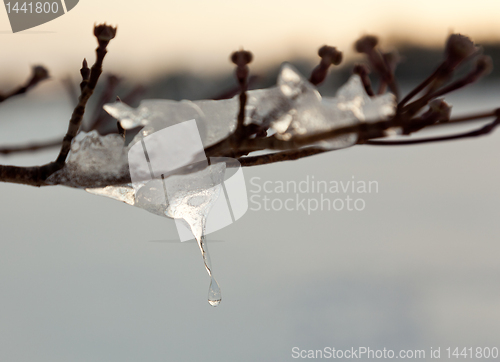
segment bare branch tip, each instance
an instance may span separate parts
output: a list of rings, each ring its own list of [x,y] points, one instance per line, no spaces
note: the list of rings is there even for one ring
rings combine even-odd
[[[49,74],[48,70],[45,67],[38,65],[34,66],[33,66],[32,70],[33,74],[33,78],[32,81],[39,82],[48,78],[49,78]]]
[[[116,36],[117,27],[113,27],[105,23],[103,24],[95,25],[94,28],[94,35],[98,40],[100,42],[108,42]]]
[[[343,56],[342,52],[337,50],[335,47],[325,45],[318,49],[318,56],[319,56],[323,59],[325,59],[334,65],[338,65],[341,63]]]
[[[244,66],[252,62],[253,58],[253,54],[249,51],[248,51],[241,49],[241,50],[233,52],[230,58],[232,63],[233,63],[238,66]]]
[[[356,41],[354,46],[355,50],[359,53],[370,53],[376,47],[378,43],[378,39],[376,36],[370,35],[365,35]]]
[[[476,64],[476,70],[481,76],[489,74],[493,69],[493,62],[491,57],[486,55],[482,55],[477,59]]]
[[[88,64],[85,58],[84,59],[82,63],[82,67],[80,71],[81,75],[83,80],[88,80],[90,76],[90,69],[88,68]]]
[[[475,45],[473,41],[468,37],[458,33],[454,33],[449,36],[446,42],[445,47],[445,55],[446,61],[450,64],[456,65],[472,55],[479,50],[479,47]]]

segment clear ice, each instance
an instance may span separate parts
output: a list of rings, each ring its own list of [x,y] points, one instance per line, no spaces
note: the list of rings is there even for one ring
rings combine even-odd
[[[157,215],[182,220],[191,231],[197,242],[203,258],[205,268],[210,278],[208,297],[209,305],[218,306],[221,301],[221,290],[213,274],[205,233],[206,222],[209,212],[221,193],[226,167],[224,161],[210,165],[199,171],[183,175],[173,175],[167,178],[155,179],[144,183],[135,191],[131,184],[117,187],[111,186],[101,188],[85,189],[91,193],[109,197],[146,210]]]
[[[224,179],[226,165],[222,162],[211,165],[200,171],[184,175],[174,175],[164,180],[165,190],[168,201],[168,205],[166,211],[167,216],[177,219],[182,219],[189,227],[198,243],[203,259],[206,270],[210,278],[210,283],[208,295],[208,302],[213,306],[219,306],[221,299],[221,290],[215,278],[214,278],[205,235],[206,220],[211,209],[221,192],[222,186]]]
[[[146,137],[171,126],[194,119],[204,148],[225,138],[235,130],[240,100],[236,97],[225,100],[176,101],[170,100],[143,100],[137,109],[120,102],[107,104],[103,107],[109,114],[118,119],[124,129],[143,127],[128,146],[119,135],[100,136],[96,131],[87,133],[81,132],[73,140],[66,165],[63,169],[51,175],[47,181],[74,187],[81,187],[94,179],[95,188],[86,188],[88,192],[121,201],[160,216],[183,220],[193,233],[202,254],[205,267],[211,279],[208,297],[210,305],[217,306],[221,299],[220,287],[213,276],[204,230],[207,216],[220,193],[225,171],[225,163],[215,163],[195,172],[158,177],[152,177],[141,182],[111,186],[117,180],[129,176],[129,150],[139,142],[143,142]],[[245,124],[256,124],[285,140],[295,136],[323,132],[345,126],[387,118],[394,113],[396,105],[392,94],[370,97],[366,94],[359,76],[354,75],[338,91],[335,97],[323,97],[291,64],[283,63],[275,87],[248,91]],[[316,145],[328,149],[349,147],[356,143],[357,134],[349,134],[320,142]]]
[[[265,89],[251,90],[247,92],[247,98],[245,124],[251,123],[270,129],[283,139],[289,139],[293,136],[324,132],[330,130],[363,122],[385,119],[395,112],[395,97],[389,93],[383,95],[371,97],[366,94],[359,76],[353,75],[338,91],[335,97],[322,97],[315,87],[290,64],[284,63],[281,68],[276,86]],[[120,102],[104,105],[105,110],[120,121],[122,127],[126,129],[143,126],[142,136],[146,136],[161,129],[189,119],[195,119],[205,148],[223,139],[235,130],[240,98],[236,96],[226,100],[175,101],[169,100],[144,100],[136,110]],[[357,138],[356,134],[349,134],[326,141],[319,142],[318,146],[330,149],[349,147],[356,143]]]
[[[113,184],[116,179],[128,173],[128,161],[127,157],[128,149],[125,147],[123,138],[116,134],[111,134],[104,136],[99,135],[96,130],[87,133],[82,131],[72,140],[70,151],[63,169],[51,175],[47,180],[48,183],[61,184],[73,187],[80,187],[87,184],[92,183],[105,188],[108,184]],[[106,189],[116,195],[119,191],[110,186]]]
[[[380,96],[370,97],[366,94],[360,78],[356,75],[351,76],[347,83],[338,90],[335,97],[322,97],[313,85],[290,65],[285,63],[282,67],[278,81],[278,86],[283,94],[289,98],[289,104],[287,108],[282,108],[283,112],[278,117],[274,117],[270,125],[276,132],[278,136],[285,140],[297,135],[320,133],[335,129],[373,120],[384,119],[392,115],[395,109],[395,98],[391,93]],[[354,145],[357,140],[357,134],[347,134],[332,139],[319,142],[317,146],[327,149],[335,149],[348,147]]]

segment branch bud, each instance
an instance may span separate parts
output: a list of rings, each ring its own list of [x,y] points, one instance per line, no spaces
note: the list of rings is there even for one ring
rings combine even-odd
[[[318,55],[323,59],[334,65],[339,65],[341,62],[343,57],[342,52],[338,51],[335,47],[324,45],[318,51]]]
[[[236,66],[240,67],[244,66],[248,64],[253,60],[253,56],[251,52],[249,51],[242,50],[234,52],[233,52],[231,56],[231,60]]]
[[[445,56],[448,63],[456,66],[461,62],[474,53],[479,49],[468,37],[460,34],[451,34],[448,38],[445,47]]]
[[[252,53],[249,51],[242,50],[233,52],[230,58],[232,62],[236,65],[236,69],[235,74],[238,81],[242,89],[246,89],[246,84],[249,73],[249,69],[248,64],[252,61],[253,57]]]
[[[487,75],[491,72],[493,68],[493,64],[492,60],[490,56],[483,55],[477,59],[476,63],[476,67],[475,69],[477,73],[481,76]]]
[[[82,67],[80,71],[81,75],[83,80],[88,80],[90,75],[90,69],[88,68],[88,64],[85,58],[84,59],[82,63]]]
[[[378,38],[376,36],[370,35],[366,35],[357,40],[354,47],[357,52],[360,53],[365,53],[367,54],[373,51],[373,49],[377,46],[378,42]]]
[[[37,82],[39,82],[48,78],[49,76],[48,70],[45,67],[41,66],[34,66],[32,69],[33,74],[32,81]]]
[[[110,40],[114,38],[116,35],[117,27],[113,28],[112,26],[104,24],[99,24],[101,25],[94,26],[94,35],[97,39],[99,43],[99,45],[104,46],[108,44]]]

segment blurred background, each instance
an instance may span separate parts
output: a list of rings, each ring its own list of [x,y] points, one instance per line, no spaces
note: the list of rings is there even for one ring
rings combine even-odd
[[[76,77],[83,58],[92,59],[96,40],[91,36],[93,23],[105,22],[118,26],[118,35],[110,47],[106,61],[107,69],[136,80],[150,81],[165,73],[175,71],[189,71],[203,74],[227,72],[229,54],[241,46],[254,52],[253,71],[260,71],[285,60],[301,58],[316,62],[317,48],[324,44],[336,46],[345,53],[347,59],[353,56],[352,43],[364,33],[374,33],[381,37],[383,46],[402,42],[430,46],[441,46],[449,32],[462,32],[480,43],[499,41],[500,25],[497,20],[500,9],[499,1],[431,1],[405,2],[388,0],[370,1],[272,1],[257,0],[250,2],[221,0],[201,1],[144,1],[110,0],[106,1],[82,0],[74,10],[55,20],[20,33],[12,34],[6,12],[0,12],[0,34],[5,51],[0,56],[2,79],[17,80],[17,72],[23,73],[29,65],[42,63],[49,67],[53,75],[58,78],[71,71]]]
[[[378,181],[380,192],[363,195],[367,207],[362,211],[249,211],[242,219],[208,237],[214,271],[222,289],[222,304],[214,309],[205,301],[209,282],[196,244],[170,242],[177,237],[174,222],[118,202],[65,187],[38,188],[0,183],[0,359],[7,361],[292,361],[292,348],[309,349],[361,347],[420,350],[441,349],[442,360],[448,347],[500,347],[499,229],[500,201],[498,161],[500,133],[485,137],[430,145],[395,147],[358,146],[297,161],[244,169],[249,195],[260,195],[249,180],[259,176],[259,183],[296,180]],[[442,47],[449,32],[462,32],[484,46],[484,52],[492,56],[496,70],[485,79],[446,98],[455,116],[493,109],[500,105],[500,1],[376,1],[252,1],[109,1],[82,0],[70,13],[38,27],[12,35],[6,13],[0,10],[0,36],[3,51],[0,55],[0,91],[5,92],[27,79],[31,65],[44,64],[52,77],[25,95],[0,104],[0,146],[54,139],[63,135],[75,101],[68,90],[68,78],[76,88],[82,59],[93,61],[96,43],[91,31],[94,23],[105,22],[118,26],[117,38],[111,42],[99,88],[87,112],[87,123],[94,119],[98,100],[111,73],[122,79],[113,92],[123,98],[135,91],[130,103],[136,106],[141,98],[200,99],[222,96],[236,87],[228,54],[242,47],[253,52],[255,61],[251,64],[252,88],[273,86],[280,62],[291,61],[306,77],[318,61],[317,48],[325,43],[342,49],[346,60],[332,71],[319,91],[330,97],[349,76],[354,62],[362,59],[352,51],[352,43],[363,34],[378,34],[385,50],[397,48],[404,58],[396,73],[404,93],[431,73],[442,58]],[[0,157],[1,164],[37,165],[54,160],[58,149]],[[439,132],[456,132],[478,126],[466,125]],[[273,194],[267,196],[284,200],[294,194]]]

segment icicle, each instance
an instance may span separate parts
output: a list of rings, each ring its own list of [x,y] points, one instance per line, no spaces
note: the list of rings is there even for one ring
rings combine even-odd
[[[207,166],[204,170],[185,175],[175,175],[163,180],[168,203],[166,215],[177,219],[181,219],[188,225],[196,240],[201,252],[206,270],[210,278],[210,285],[208,295],[208,302],[213,306],[219,306],[221,299],[221,290],[214,276],[211,263],[205,236],[206,219],[212,207],[215,203],[221,192],[226,167],[225,163],[217,163],[217,164]]]

